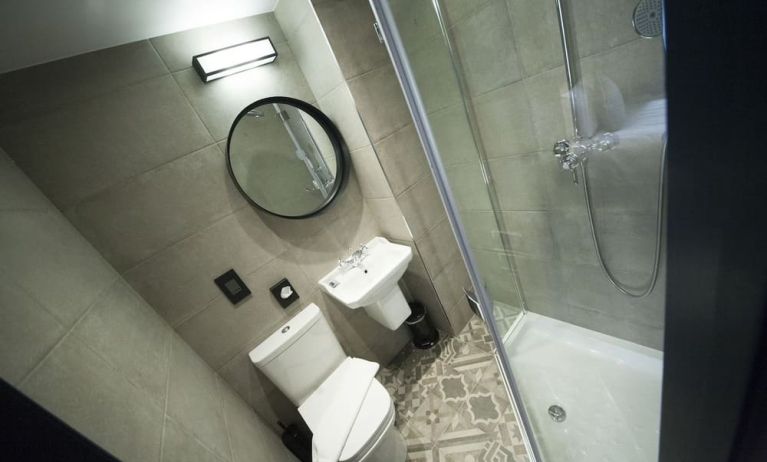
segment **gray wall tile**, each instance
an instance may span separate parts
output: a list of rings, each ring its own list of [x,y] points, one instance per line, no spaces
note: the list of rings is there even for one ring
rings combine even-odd
[[[343,76],[318,20],[314,14],[308,14],[303,17],[295,30],[287,33],[292,51],[315,97],[320,98],[345,81]],[[309,0],[301,0],[307,9],[309,9]]]
[[[563,64],[563,54],[559,29],[559,24],[555,2],[531,2],[523,0],[506,0],[508,6],[516,48],[526,75],[530,76]],[[581,7],[580,3],[577,8]]]
[[[65,326],[70,327],[107,287],[119,276],[87,242],[58,212],[39,213],[5,213],[0,221],[0,269],[7,274],[9,279],[25,289]]]
[[[0,211],[42,211],[47,210],[53,207],[46,197],[42,194],[26,175],[19,169],[15,165],[5,153],[0,151],[5,161],[0,161]]]
[[[177,329],[182,338],[214,369],[221,368],[255,339],[265,339],[278,326],[287,319],[288,311],[280,307],[267,288],[286,277],[292,282],[299,295],[308,295],[315,285],[306,280],[299,268],[291,263],[278,260],[274,260],[254,272],[243,276],[244,283],[254,289],[250,297],[237,305],[233,305],[224,296],[219,296],[200,312],[180,324]],[[297,309],[303,305],[303,301],[296,301],[291,309]]]
[[[345,82],[318,99],[318,103],[320,108],[334,123],[341,133],[349,149],[354,150],[370,145],[370,141],[358,113],[353,99],[348,87]]]
[[[159,251],[241,207],[245,202],[228,177],[223,154],[214,144],[128,181],[80,203],[68,212],[68,216],[78,228],[103,254],[119,270],[125,270],[148,258]]]
[[[184,426],[219,456],[230,459],[230,451],[222,406],[218,392],[215,373],[179,338],[174,335],[171,350],[171,357],[167,412],[170,417],[179,422],[183,422]]]
[[[458,23],[451,29],[464,71],[467,84],[472,95],[479,95],[521,79],[523,75],[514,41],[511,24],[505,0],[491,0],[465,20]]]
[[[353,151],[350,154],[355,173],[359,183],[362,195],[367,198],[384,198],[393,196],[392,190],[382,169],[377,155],[372,146],[369,145]]]
[[[474,106],[480,133],[486,153],[488,157],[497,157],[530,152],[536,150],[538,145],[530,114],[530,107],[524,83],[518,82],[487,93],[474,99]]]
[[[167,69],[149,41],[141,41],[97,51],[0,75],[0,98],[4,103],[0,111],[0,125],[4,125],[35,116],[48,113],[65,105],[86,100],[150,78],[167,74]]]
[[[57,206],[65,207],[113,184],[210,143],[210,137],[170,76],[164,76],[122,89],[96,99],[30,120],[0,129],[0,141],[7,152]]]
[[[21,379],[33,369],[63,336],[67,330],[60,323],[26,292],[17,286],[4,282],[0,282],[0,347],[0,376],[11,384],[18,385]]]
[[[309,14],[313,14],[313,9],[310,0],[282,0],[277,2],[274,12],[275,17],[282,29],[287,35],[291,35],[295,30],[299,28],[301,24]]]
[[[168,325],[162,321],[155,311],[140,298],[127,283],[120,279],[96,301],[92,308],[72,332],[91,348],[99,353],[134,384],[145,390],[158,406],[165,407],[169,344],[172,331]]]
[[[410,188],[398,196],[398,202],[414,238],[418,239],[442,220],[445,215],[440,198],[433,180],[431,176],[425,175]]]
[[[544,155],[534,154],[529,154],[495,159],[489,162],[491,172],[495,180],[495,186],[502,210],[540,210],[548,208],[549,203],[545,181],[539,173],[541,164],[548,160]]]
[[[345,78],[349,79],[360,75],[372,70],[389,60],[385,46],[380,43],[372,26],[374,17],[368,3],[358,0],[346,0],[319,2],[314,0],[315,10],[336,56]]]
[[[435,277],[444,270],[447,265],[455,260],[458,255],[459,258],[459,250],[454,237],[449,221],[445,219],[429,231],[415,242],[426,269],[431,276]]]
[[[124,378],[104,360],[75,337],[69,336],[21,386],[21,391],[118,458],[127,461],[150,461],[159,459],[162,430],[163,411],[147,394]]]
[[[166,416],[163,433],[164,434],[162,462],[220,462],[226,460],[218,456],[207,448],[192,434],[184,429],[182,425],[177,423],[172,419]]]
[[[411,240],[412,236],[410,229],[395,198],[386,198],[384,199],[370,199],[367,201],[370,207],[372,213],[376,218],[380,226],[382,234],[390,239]]]
[[[387,63],[372,71],[348,81],[351,92],[354,97],[361,116],[371,140],[375,143],[411,122],[410,114],[403,97],[392,66]]]
[[[228,46],[262,37],[269,36],[274,43],[284,42],[285,38],[273,14],[258,15],[175,33],[151,39],[152,43],[172,73],[173,72],[192,67],[192,56],[215,50]]]
[[[408,125],[376,143],[375,148],[393,193],[397,195],[412,185],[423,176],[429,173],[427,162],[413,123]]]
[[[269,430],[267,426],[254,414],[248,410],[246,404],[224,383],[219,380],[218,385],[219,397],[222,402],[229,434],[231,441],[234,462],[245,462],[255,459],[273,462],[295,461],[296,459],[277,438],[265,437]]]
[[[285,248],[279,237],[263,223],[259,215],[249,207],[244,207],[216,222],[212,225],[158,253],[126,272],[124,276],[137,291],[172,325],[176,325],[191,314],[199,310],[221,294],[213,282],[215,278],[232,268],[242,275],[249,274],[284,252]]]

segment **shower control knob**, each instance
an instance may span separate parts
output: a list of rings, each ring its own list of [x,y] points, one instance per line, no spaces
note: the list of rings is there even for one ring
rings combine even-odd
[[[567,156],[570,152],[570,144],[568,140],[560,140],[555,143],[553,148],[553,152],[555,157],[560,158]]]

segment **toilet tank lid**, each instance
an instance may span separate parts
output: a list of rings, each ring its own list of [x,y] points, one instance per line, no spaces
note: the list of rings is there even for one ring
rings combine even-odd
[[[304,334],[308,329],[320,319],[321,315],[320,309],[315,303],[310,304],[289,321],[283,325],[255,348],[249,352],[249,356],[253,364],[257,366],[262,366],[268,363]]]

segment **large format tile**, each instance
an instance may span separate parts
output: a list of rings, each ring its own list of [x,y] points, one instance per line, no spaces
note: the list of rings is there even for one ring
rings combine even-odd
[[[222,401],[231,442],[234,462],[247,462],[255,459],[270,462],[296,461],[295,457],[293,456],[264,422],[254,413],[252,409],[233,392],[226,384],[219,380],[218,385],[219,396]]]
[[[93,307],[73,331],[82,341],[98,352],[129,380],[146,391],[159,407],[165,406],[169,343],[172,331],[149,305],[144,302],[121,278],[95,303]]]
[[[520,64],[505,0],[492,0],[472,14],[469,18],[455,25],[451,31],[454,37],[458,54],[460,58],[471,95],[479,95],[522,79],[522,68]]]
[[[0,268],[9,280],[15,282],[29,293],[64,325],[70,327],[106,288],[111,286],[117,275],[109,265],[87,241],[57,212],[34,212],[4,213],[0,223]]]
[[[218,371],[223,380],[244,400],[245,400],[274,432],[281,433],[279,422],[300,422],[301,418],[296,407],[251,361],[248,353],[260,343],[261,339],[250,344],[240,352]]]
[[[210,224],[245,204],[244,199],[235,189],[227,174],[224,157],[217,146],[212,145],[144,174],[82,202],[67,212],[68,216],[78,228],[118,270],[125,270]]]
[[[511,245],[511,250],[514,254],[531,256],[543,259],[553,259],[557,256],[551,222],[550,213],[546,211],[509,211],[503,213],[507,236]]]
[[[425,175],[410,188],[398,196],[397,199],[400,207],[414,238],[417,239],[424,235],[427,231],[438,224],[443,218],[445,214],[440,198],[433,180],[430,175]]]
[[[460,211],[471,210],[492,210],[489,187],[486,182],[480,162],[475,160],[461,164],[455,164],[447,167],[446,172],[451,189]]]
[[[527,76],[531,76],[563,64],[563,55],[562,44],[559,31],[559,22],[555,2],[533,2],[522,0],[507,0],[514,38],[521,62]]]
[[[372,70],[389,60],[386,48],[379,40],[372,26],[375,20],[369,4],[363,1],[355,0],[325,1],[315,1],[315,10],[340,66],[345,78],[349,79]]]
[[[255,339],[264,338],[286,319],[286,310],[280,307],[267,289],[285,276],[295,285],[296,291],[301,295],[308,296],[312,286],[303,276],[299,268],[295,265],[278,260],[274,260],[251,274],[242,275],[245,284],[251,288],[253,295],[236,305],[232,305],[227,298],[220,296],[201,311],[179,325],[177,330],[187,343],[214,369],[222,367],[247,345]],[[296,301],[294,307],[302,303]]]
[[[45,211],[54,207],[49,201],[27,176],[8,158],[7,163],[3,163],[0,159],[0,211],[22,210],[31,211]],[[0,151],[4,157],[6,155]]]
[[[0,142],[9,154],[56,205],[62,208],[74,204],[90,195],[210,143],[210,137],[170,75],[149,80],[67,108],[0,129]]]
[[[461,103],[446,108],[434,113],[429,114],[428,118],[430,126],[438,148],[441,160],[445,166],[479,160],[478,150],[468,117],[465,106]]]
[[[68,104],[84,101],[134,83],[168,73],[167,69],[158,55],[148,41],[141,41],[80,55],[0,75],[0,101],[5,102],[0,109],[0,125],[5,125],[38,115],[48,113]]]
[[[496,157],[526,153],[536,150],[538,146],[533,123],[527,91],[524,82],[517,82],[482,95],[474,99],[474,106],[480,134],[487,156],[491,158]]]
[[[274,15],[277,21],[286,35],[291,35],[300,27],[307,15],[313,14],[313,10],[311,0],[282,0],[277,2],[274,11]]]
[[[15,385],[34,367],[65,333],[65,329],[60,323],[26,292],[20,288],[7,282],[0,282],[0,376],[6,381]]]
[[[346,83],[344,82],[322,97],[318,98],[318,103],[320,108],[336,126],[339,130],[349,150],[355,150],[371,144],[367,132],[360,118],[353,98]]]
[[[29,377],[21,386],[21,391],[78,431],[86,435],[97,444],[121,460],[130,461],[159,461],[162,431],[163,411],[145,392],[128,381],[114,368],[74,336],[69,336]]]
[[[184,429],[183,425],[166,416],[164,426],[163,453],[162,462],[220,462],[226,460],[217,455],[206,447],[192,434]]]
[[[202,360],[182,339],[173,336],[168,395],[167,414],[178,422],[183,422],[184,426],[219,456],[230,459],[230,450],[222,405],[218,391],[215,373]]]
[[[417,49],[411,49],[407,47],[409,60],[414,79],[418,84],[419,93],[427,113],[435,112],[449,106],[461,103],[462,96],[449,51],[442,36],[436,35],[427,40]]]
[[[315,97],[320,98],[345,81],[328,42],[318,20],[314,14],[307,14],[293,32],[287,32],[291,49]],[[301,0],[308,5],[309,0]]]
[[[376,142],[408,124],[412,121],[398,81],[391,64],[387,63],[372,71],[348,81],[349,87],[355,100],[362,119],[372,142]]]
[[[426,158],[413,124],[408,125],[376,143],[375,148],[393,193],[397,195],[412,185],[429,171]]]
[[[429,274],[434,277],[440,273],[460,253],[451,227],[449,221],[445,218],[442,222],[430,230],[423,236],[415,241],[424,265]]]
[[[215,140],[218,141],[227,138],[231,125],[238,113],[248,105],[260,99],[277,95],[291,97],[311,102],[315,99],[290,49],[286,43],[275,44],[279,56],[275,62],[207,83],[203,83],[196,72],[190,68],[174,73],[173,75]]]
[[[285,250],[280,238],[262,222],[259,214],[249,207],[244,207],[195,234],[160,252],[123,274],[126,279],[172,326],[199,310],[221,294],[213,282],[215,278],[232,268],[242,275],[246,275],[270,261]]]
[[[490,170],[494,179],[494,184],[502,210],[540,210],[547,209],[549,204],[546,178],[541,178],[546,172],[541,169],[540,165],[548,159],[541,159],[547,153],[539,154],[530,154],[494,159],[489,162]]]
[[[368,145],[357,150],[351,152],[350,156],[360,187],[363,196],[367,198],[384,198],[393,196],[392,190],[383,169],[378,157],[372,146]]]
[[[584,57],[612,48],[629,41],[638,39],[632,24],[633,11],[637,4],[631,0],[591,0],[586,2],[579,3],[577,8],[572,8],[572,33],[575,39],[579,56]]]
[[[413,236],[409,226],[405,219],[396,198],[385,198],[383,199],[368,199],[367,201],[373,214],[378,222],[383,236],[391,239],[412,240]]]
[[[524,86],[527,93],[530,107],[530,116],[533,122],[533,126],[539,148],[544,151],[552,149],[556,141],[573,137],[573,128],[571,106],[564,69],[560,66],[554,69],[525,80]]]
[[[267,13],[220,23],[170,34],[151,39],[152,43],[172,73],[173,72],[192,67],[192,56],[243,42],[267,36],[275,43],[280,43],[286,41],[283,33],[273,14]]]

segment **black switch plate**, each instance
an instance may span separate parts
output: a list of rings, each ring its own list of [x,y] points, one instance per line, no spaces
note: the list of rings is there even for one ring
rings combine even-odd
[[[232,304],[236,304],[242,301],[252,293],[242,280],[233,269],[231,269],[215,279],[214,282],[229,300]]]
[[[283,279],[271,287],[270,291],[279,303],[281,307],[285,308],[298,299],[299,295],[295,289],[287,279],[283,277]],[[281,297],[282,289],[286,287],[290,289],[292,293],[286,298]]]

